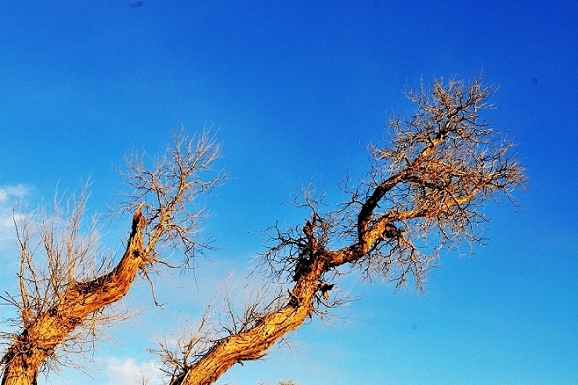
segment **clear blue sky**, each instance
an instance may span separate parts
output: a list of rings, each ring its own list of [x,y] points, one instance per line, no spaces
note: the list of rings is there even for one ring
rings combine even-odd
[[[387,384],[578,384],[578,198],[576,105],[578,100],[578,5],[573,1],[392,1],[244,2],[160,0],[126,1],[1,1],[0,6],[0,241],[1,291],[15,289],[16,250],[11,239],[10,214],[15,197],[23,196],[29,206],[51,197],[57,187],[74,191],[82,178],[93,178],[91,209],[105,211],[120,181],[114,171],[130,148],[159,152],[168,140],[170,128],[183,124],[192,131],[213,125],[228,157],[219,163],[231,177],[207,202],[212,218],[204,224],[225,248],[211,255],[212,261],[201,260],[196,275],[157,280],[164,309],[149,309],[111,332],[118,342],[104,344],[95,356],[93,378],[71,371],[50,378],[51,384],[127,384],[136,368],[150,371],[146,349],[155,337],[171,336],[187,316],[194,321],[204,304],[210,303],[220,282],[234,271],[232,282],[241,288],[252,257],[261,250],[262,230],[275,223],[298,223],[305,214],[283,204],[313,177],[339,200],[335,184],[344,173],[358,174],[367,166],[366,144],[382,141],[387,116],[408,109],[401,90],[435,76],[468,78],[483,71],[486,81],[501,87],[493,102],[501,108],[488,116],[497,128],[511,131],[529,175],[528,191],[518,196],[523,209],[516,211],[507,202],[487,207],[492,220],[484,233],[488,243],[466,259],[446,252],[421,295],[409,289],[395,294],[391,285],[345,280],[339,284],[359,300],[335,313],[339,316],[324,324],[315,320],[290,336],[294,349],[273,349],[267,360],[233,368],[219,384],[272,384],[289,377],[304,385]],[[147,308],[153,305],[145,284],[138,284],[125,302]],[[123,234],[128,222],[110,231]]]

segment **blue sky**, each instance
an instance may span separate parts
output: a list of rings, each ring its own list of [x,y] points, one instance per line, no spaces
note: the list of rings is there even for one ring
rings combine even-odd
[[[445,252],[421,295],[409,289],[394,294],[391,285],[345,280],[339,284],[357,300],[326,323],[315,320],[289,336],[293,349],[274,349],[266,360],[234,368],[221,379],[220,384],[272,384],[289,377],[302,384],[578,384],[578,230],[576,223],[578,178],[576,167],[578,131],[574,117],[578,95],[578,38],[578,6],[572,1],[318,2],[209,1],[145,0],[138,7],[129,1],[4,1],[0,5],[0,255],[2,291],[15,289],[14,270],[17,254],[13,241],[10,216],[14,200],[20,197],[31,207],[59,191],[78,189],[82,180],[91,177],[91,209],[104,212],[120,183],[116,171],[128,149],[162,150],[172,128],[183,124],[192,131],[212,126],[228,155],[219,163],[231,176],[206,202],[212,217],[204,224],[224,248],[199,263],[195,276],[160,277],[160,300],[168,304],[162,309],[153,308],[145,284],[139,283],[124,302],[149,309],[111,331],[117,342],[103,344],[95,356],[93,378],[73,371],[49,378],[51,384],[103,384],[129,380],[136,369],[151,371],[146,349],[156,337],[171,336],[187,317],[194,321],[225,279],[242,288],[252,257],[262,249],[262,230],[275,223],[299,223],[305,214],[285,203],[313,178],[327,189],[330,201],[340,200],[335,184],[346,172],[357,175],[367,167],[366,144],[383,142],[387,117],[409,111],[402,90],[438,76],[468,78],[483,71],[486,82],[501,86],[493,101],[500,107],[488,116],[496,128],[510,130],[529,174],[528,191],[519,195],[520,211],[505,202],[486,209],[492,218],[483,235],[489,240],[464,259]],[[116,248],[128,223],[110,229],[112,248]]]

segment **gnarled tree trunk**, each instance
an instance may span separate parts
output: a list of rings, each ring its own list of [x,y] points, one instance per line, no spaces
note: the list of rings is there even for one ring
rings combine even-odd
[[[144,259],[143,240],[143,228],[146,222],[139,209],[133,219],[132,229],[125,253],[115,268],[109,273],[87,282],[71,283],[58,303],[33,319],[22,313],[24,328],[3,357],[1,361],[4,366],[3,371],[2,385],[31,385],[35,384],[41,366],[54,352],[57,346],[64,341],[68,335],[92,313],[119,300],[126,295],[134,280]]]

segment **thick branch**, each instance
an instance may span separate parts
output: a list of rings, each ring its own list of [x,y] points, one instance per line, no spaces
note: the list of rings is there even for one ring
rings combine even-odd
[[[188,368],[180,375],[175,377],[171,385],[208,385],[215,381],[232,366],[243,361],[259,359],[266,355],[266,351],[278,340],[286,334],[298,328],[313,311],[315,295],[319,288],[318,282],[325,269],[325,263],[318,259],[311,264],[310,269],[299,278],[291,293],[291,297],[286,305],[277,310],[268,313],[251,328],[246,331],[231,335],[217,342],[209,352]]]

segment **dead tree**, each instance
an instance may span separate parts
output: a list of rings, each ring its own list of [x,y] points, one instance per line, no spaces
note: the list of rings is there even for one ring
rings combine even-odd
[[[182,131],[175,134],[173,142],[161,158],[151,159],[144,154],[127,157],[128,169],[123,175],[130,189],[120,207],[121,212],[134,213],[124,253],[116,265],[109,259],[99,262],[102,251],[97,243],[97,230],[93,227],[85,228],[82,219],[86,202],[85,194],[63,209],[57,200],[49,212],[41,208],[39,215],[32,215],[20,220],[15,220],[20,251],[19,291],[18,295],[7,295],[2,297],[16,307],[20,317],[14,321],[21,331],[9,335],[9,345],[1,359],[2,385],[22,385],[35,384],[39,373],[61,363],[62,354],[83,349],[101,325],[116,318],[117,314],[108,312],[109,307],[125,296],[138,274],[149,279],[148,271],[167,265],[188,266],[197,253],[202,252],[208,246],[198,235],[198,223],[204,212],[192,204],[197,196],[213,188],[223,176],[211,171],[212,164],[219,155],[219,146],[205,133],[197,137],[189,137]],[[163,245],[183,247],[185,260],[173,264],[158,252]]]
[[[302,205],[310,210],[310,217],[303,225],[287,229],[272,227],[271,246],[261,257],[269,281],[284,286],[269,302],[259,298],[239,316],[233,315],[234,325],[219,335],[203,332],[204,318],[199,329],[173,349],[165,345],[159,350],[170,385],[210,385],[234,364],[262,358],[270,347],[313,315],[326,310],[343,266],[359,269],[366,278],[383,276],[399,287],[411,281],[419,288],[441,249],[455,247],[464,241],[477,242],[483,224],[487,219],[481,210],[486,201],[504,196],[509,198],[514,188],[524,184],[524,172],[503,133],[494,130],[480,115],[492,106],[487,102],[494,91],[475,78],[470,84],[455,80],[444,83],[436,79],[431,89],[422,88],[409,94],[417,109],[408,120],[392,119],[388,126],[392,145],[385,147],[371,146],[372,164],[367,174],[356,183],[345,181],[342,187],[348,199],[340,206],[329,212],[308,190]],[[19,294],[3,296],[18,309],[17,332],[9,335],[9,344],[0,361],[3,385],[35,385],[38,373],[60,363],[61,354],[82,348],[102,323],[116,318],[110,306],[124,297],[139,273],[153,285],[148,273],[164,266],[190,266],[196,254],[208,247],[207,241],[200,239],[198,223],[204,212],[193,204],[197,196],[213,188],[223,176],[212,173],[211,166],[219,153],[219,146],[205,134],[195,139],[180,133],[162,158],[150,159],[143,154],[128,159],[128,171],[123,175],[130,188],[119,210],[134,215],[124,253],[116,264],[111,258],[99,264],[100,251],[94,229],[89,227],[85,234],[81,219],[86,200],[83,196],[66,210],[41,216],[39,221],[35,216],[16,221],[20,248]],[[162,245],[183,247],[185,260],[174,263],[161,253]]]
[[[524,185],[524,172],[503,133],[494,130],[481,116],[482,112],[492,107],[488,102],[494,90],[475,78],[469,85],[457,80],[435,80],[431,90],[423,86],[417,91],[411,91],[407,94],[416,107],[415,113],[407,120],[392,118],[387,127],[392,139],[389,147],[371,146],[372,165],[366,177],[352,187],[350,180],[342,186],[349,199],[333,211],[321,212],[316,200],[307,194],[303,204],[311,210],[311,218],[301,227],[285,230],[274,227],[271,248],[263,254],[263,265],[269,267],[270,277],[291,286],[285,298],[268,304],[259,311],[251,312],[243,328],[198,346],[196,340],[183,345],[180,353],[164,349],[161,353],[172,385],[208,385],[215,381],[232,366],[243,361],[261,359],[274,343],[291,331],[301,326],[308,317],[321,310],[329,288],[328,283],[337,278],[340,267],[347,265],[360,270],[366,278],[381,276],[393,282],[398,288],[411,280],[421,290],[427,272],[435,263],[439,251],[443,248],[452,248],[465,241],[478,241],[481,227],[487,219],[481,210],[484,203],[501,195],[509,198],[514,188]]]

